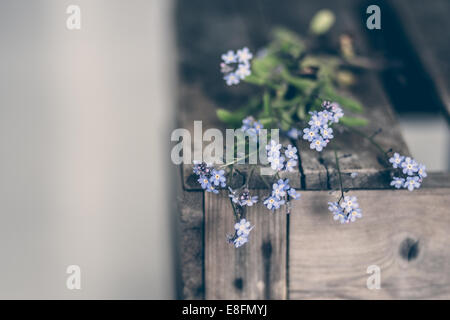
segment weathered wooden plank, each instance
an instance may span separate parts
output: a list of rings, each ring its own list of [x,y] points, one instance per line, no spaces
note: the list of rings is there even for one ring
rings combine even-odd
[[[246,218],[255,226],[250,235],[250,242],[237,249],[226,241],[226,235],[234,231],[233,227],[235,222],[231,205],[227,194],[223,191],[218,195],[205,193],[205,281],[206,299],[286,299],[286,213],[277,211],[272,212],[264,208],[261,202],[247,209]],[[264,197],[267,192],[261,191],[256,191],[259,197]]]
[[[327,201],[332,201],[335,197],[324,191],[302,191],[302,200],[296,203],[290,217],[289,248],[289,297],[294,299],[450,299],[450,250],[448,244],[450,240],[450,211],[450,188],[441,189],[422,189],[414,192],[385,190],[355,191],[350,192],[357,196],[363,212],[363,218],[351,224],[341,225],[333,220],[327,208]],[[365,284],[368,278],[367,269],[371,264],[381,267],[381,290],[369,290]]]
[[[204,258],[203,241],[204,232],[203,231],[203,224],[204,220],[203,213],[203,192],[194,192],[182,191],[178,200],[179,208],[179,224],[178,229],[179,233],[178,242],[179,262],[180,266],[181,288],[180,292],[183,299],[204,299],[203,262]]]
[[[444,113],[448,121],[450,121],[450,64],[449,60],[450,52],[450,43],[448,35],[450,28],[450,21],[448,18],[448,12],[450,12],[450,2],[447,0],[436,0],[431,2],[427,2],[418,0],[409,0],[407,1],[395,0],[390,3],[396,12],[396,15],[402,24],[404,33],[405,32],[426,72],[430,75],[430,79],[439,98],[444,107]]]

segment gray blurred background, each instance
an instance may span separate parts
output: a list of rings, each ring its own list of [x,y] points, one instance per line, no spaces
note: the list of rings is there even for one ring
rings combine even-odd
[[[0,4],[0,227],[0,298],[60,298],[64,299],[91,298],[174,298],[174,278],[170,197],[169,135],[174,122],[174,55],[172,25],[172,1],[75,0],[71,1],[42,0],[38,1],[2,0]],[[66,286],[66,268],[70,265],[79,265],[81,269],[81,290],[68,290]],[[81,7],[81,30],[66,29],[67,7],[73,4]]]
[[[216,6],[210,1],[179,1],[177,6],[170,0],[57,0],[1,0],[0,5],[0,257],[0,298],[120,299],[175,298],[176,276],[174,242],[174,168],[169,162],[170,133],[174,126],[177,94],[175,28],[174,13],[176,9],[179,18],[196,19],[195,15],[208,14],[203,5]],[[397,111],[405,139],[414,157],[433,171],[448,171],[450,167],[450,137],[447,123],[438,113]],[[81,269],[81,290],[69,290],[66,286],[66,268],[70,265],[79,265]],[[66,28],[67,6],[76,4],[81,7],[81,30],[71,30]],[[261,19],[270,19],[272,12],[261,5]],[[177,39],[194,46],[195,37]],[[225,20],[212,22],[216,28],[228,25]],[[182,9],[187,6],[194,6],[192,15]],[[411,110],[411,105],[406,100],[404,109]],[[178,27],[183,29],[183,19],[179,19]],[[418,109],[428,109],[423,103]],[[195,33],[199,30],[186,30]]]

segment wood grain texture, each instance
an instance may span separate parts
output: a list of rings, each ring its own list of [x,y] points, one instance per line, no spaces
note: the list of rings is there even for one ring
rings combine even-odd
[[[286,213],[277,211],[271,212],[264,208],[260,201],[256,206],[247,209],[246,218],[255,226],[250,235],[250,241],[245,245],[237,249],[226,241],[226,235],[233,232],[235,222],[231,205],[227,195],[223,190],[220,195],[205,194],[205,279],[206,299],[285,299],[287,290],[286,285]],[[262,191],[256,192],[260,198],[266,194]]]
[[[336,196],[323,191],[304,191],[301,200],[290,215],[289,251],[289,277],[290,281],[289,296],[294,299],[450,299],[450,250],[448,244],[450,240],[450,188],[425,189],[412,192],[387,190],[351,191],[356,196],[363,211],[363,218],[351,224],[342,225],[334,221],[327,208],[327,201],[334,201]],[[378,265],[381,269],[381,290],[369,290],[365,284],[369,276],[366,269],[371,265]]]
[[[179,213],[179,224],[178,229],[179,233],[178,242],[178,246],[180,270],[181,290],[180,294],[183,299],[204,299],[203,264],[204,259],[203,240],[203,224],[204,220],[203,213],[203,192],[195,192],[181,191],[178,201]]]

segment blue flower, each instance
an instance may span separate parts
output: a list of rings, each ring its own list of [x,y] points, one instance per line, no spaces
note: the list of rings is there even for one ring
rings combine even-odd
[[[290,188],[288,191],[288,193],[289,197],[290,197],[295,200],[300,198],[301,194],[296,192],[296,190],[294,188]]]
[[[234,243],[235,248],[241,247],[243,245],[248,242],[248,238],[244,236],[240,236],[236,237],[233,241],[233,245]]]
[[[239,195],[236,194],[236,191],[232,190],[232,188],[228,187],[229,191],[230,191],[229,196],[231,199],[233,203],[237,203],[241,202],[239,200]]]
[[[328,121],[331,121],[332,117],[333,116],[331,112],[329,112],[326,110],[325,110],[318,113],[318,117],[321,118],[324,125],[327,125]]]
[[[359,205],[355,196],[349,197],[351,196],[345,196],[341,204],[340,203],[341,208],[343,208],[346,213],[350,212],[354,209],[356,209],[360,206]]]
[[[267,152],[268,157],[271,157],[276,158],[280,156],[280,150],[282,146],[282,145],[277,143],[275,140],[272,140],[271,139],[270,144],[266,145],[266,150],[268,150],[268,154]]]
[[[211,165],[207,164],[204,162],[202,162],[194,160],[193,162],[194,164],[193,170],[194,174],[201,176],[206,175],[204,176],[209,176],[210,173],[212,168],[211,169]]]
[[[251,74],[250,67],[250,65],[248,64],[239,64],[237,69],[235,72],[236,75],[241,79],[243,79]]]
[[[247,198],[249,199],[241,200],[240,202],[241,206],[253,206],[253,204],[257,203],[258,199],[258,196],[254,196],[252,197]]]
[[[334,137],[333,134],[333,130],[332,128],[328,128],[328,126],[323,126],[325,127],[322,127],[320,131],[323,138],[326,139],[332,139]]]
[[[331,121],[335,123],[338,123],[340,118],[344,116],[344,114],[342,108],[340,108],[339,104],[335,102],[334,102],[329,106],[331,107],[332,117]]]
[[[426,166],[422,164],[419,164],[418,169],[418,171],[417,171],[420,178],[424,178],[427,177],[426,168]]]
[[[210,181],[210,182],[216,186],[221,185],[221,187],[225,187],[226,185],[226,179],[224,176],[224,170],[217,170],[213,169],[211,174]]]
[[[334,220],[338,220],[342,223],[346,223],[347,221],[347,216],[337,202],[328,202],[329,205],[328,210],[333,214],[333,218]]]
[[[211,185],[209,180],[206,176],[202,175],[198,180],[199,184],[200,183],[202,188],[204,189],[208,189],[210,185]]]
[[[249,116],[242,120],[242,124],[243,124],[241,128],[244,132],[251,128],[253,128],[255,120],[252,116]]]
[[[224,78],[226,82],[227,85],[229,86],[238,84],[240,81],[239,77],[234,73],[232,72],[224,76]]]
[[[273,196],[269,196],[264,202],[264,203],[268,209],[272,210],[279,209],[281,205],[282,205],[285,203],[284,200],[279,200],[275,197]]]
[[[297,161],[293,159],[289,159],[286,163],[285,166],[285,170],[289,172],[293,172],[295,171],[294,169],[297,164]]]
[[[323,139],[322,137],[317,137],[319,138],[316,138],[311,142],[310,147],[311,149],[315,149],[316,151],[321,152],[323,149],[327,144]]]
[[[237,57],[239,61],[239,62],[244,63],[248,63],[253,57],[252,53],[251,53],[247,47],[245,47],[237,51]]]
[[[414,191],[412,190],[417,189],[420,187],[420,180],[419,176],[415,176],[413,177],[407,177],[405,182],[404,184],[404,188],[406,188],[410,191]]]
[[[218,194],[219,192],[212,184],[208,184],[206,188],[207,193],[208,192],[211,192],[215,194]]]
[[[237,235],[239,236],[243,235],[246,237],[247,237],[252,229],[250,222],[245,219],[241,219],[240,222],[236,223],[234,226]]]
[[[297,152],[297,148],[292,146],[293,145],[288,145],[288,146],[285,152],[285,156],[290,159],[298,159]]]
[[[286,195],[286,184],[280,179],[279,182],[280,183],[274,183],[273,186],[272,192],[272,196],[278,199],[279,200],[284,196]],[[281,180],[281,183],[280,181]]]
[[[289,179],[284,179],[286,180],[280,179],[277,182],[278,186],[283,188],[283,190],[287,191],[290,187],[289,183]]]
[[[259,134],[261,129],[265,128],[264,127],[262,123],[258,121],[255,121],[253,125],[253,129],[255,130],[256,134]]]
[[[304,134],[303,137],[304,140],[308,140],[309,142],[313,141],[316,138],[318,133],[318,129],[314,128],[307,128],[303,129]]]
[[[284,165],[285,158],[281,156],[272,156],[268,158],[269,163],[270,161],[271,167],[272,169],[278,171],[283,169]]]
[[[361,218],[362,216],[361,209],[357,208],[358,209],[353,209],[352,211],[348,213],[347,220],[348,221],[353,222],[357,219],[355,218]]]
[[[406,157],[404,161],[401,164],[402,169],[403,167],[403,173],[405,174],[412,175],[416,172],[418,171],[418,166],[417,162],[409,157]]]
[[[396,187],[394,188],[400,189],[403,185],[405,181],[405,179],[403,178],[397,177],[393,177],[393,179],[390,184],[390,185]]]
[[[392,163],[393,168],[399,168],[405,157],[404,156],[400,156],[398,153],[394,153],[393,158],[392,156],[389,160],[390,163]]]
[[[319,130],[322,126],[326,124],[326,120],[320,116],[316,113],[312,113],[312,115],[310,120],[308,123],[311,127],[311,129],[315,129]]]
[[[230,50],[226,53],[221,55],[221,57],[225,64],[235,63],[237,61],[237,57],[234,52],[235,51]]]
[[[287,133],[287,136],[290,138],[295,140],[298,139],[299,135],[299,130],[295,128],[291,128]]]

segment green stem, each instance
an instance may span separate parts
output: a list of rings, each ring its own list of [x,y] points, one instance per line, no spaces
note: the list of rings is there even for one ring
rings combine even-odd
[[[340,184],[341,196],[338,202],[339,203],[344,197],[344,193],[343,186],[342,177],[339,164],[339,160],[336,149],[334,149],[335,158],[337,171],[338,171],[339,180]]]
[[[378,143],[374,141],[373,136],[369,136],[367,135],[363,132],[357,129],[349,127],[345,127],[347,128],[351,131],[352,131],[358,134],[364,138],[365,138],[378,149],[379,152],[383,154],[387,161],[388,157],[389,159],[388,152],[383,149]]]

